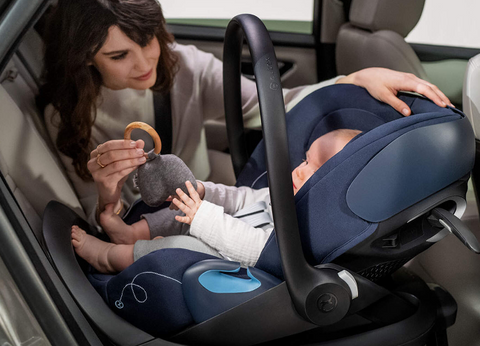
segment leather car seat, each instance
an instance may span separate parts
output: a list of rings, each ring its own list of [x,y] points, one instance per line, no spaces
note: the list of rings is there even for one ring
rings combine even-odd
[[[51,149],[42,133],[46,133],[39,122],[40,116],[35,107],[34,93],[23,72],[27,71],[19,65],[20,63],[15,55],[0,75],[0,171],[18,202],[37,238],[42,242],[42,216],[46,205],[52,200],[62,201],[81,215],[85,215],[78,199],[56,155]]]
[[[425,0],[353,0],[351,6],[349,14],[349,22],[343,25],[338,33],[336,49],[336,59],[337,73],[344,75],[369,67],[382,67],[404,72],[412,73],[423,79],[427,79],[427,75],[417,55],[404,39],[417,23],[422,13]]]
[[[470,59],[467,68],[465,75],[463,91],[463,109],[470,121],[474,130],[475,135],[478,140],[480,137],[480,54]]]

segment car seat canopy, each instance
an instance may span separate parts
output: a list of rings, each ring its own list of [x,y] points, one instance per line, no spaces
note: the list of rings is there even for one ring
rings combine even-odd
[[[412,109],[411,117],[404,117],[391,107],[374,99],[362,88],[351,85],[336,85],[316,91],[308,96],[287,114],[287,128],[292,169],[304,159],[306,151],[314,140],[325,133],[341,128],[359,129],[364,133],[356,137],[340,152],[324,164],[305,184],[295,197],[297,216],[305,257],[311,265],[330,262],[364,240],[374,232],[379,222],[387,219],[452,183],[470,172],[473,166],[474,148],[473,134],[467,120],[460,111],[450,108],[440,108],[429,100],[417,96],[405,94],[399,97]],[[267,185],[264,148],[262,142],[254,152],[245,169],[239,177],[237,184],[260,188]],[[273,233],[257,263],[257,267],[281,277],[280,256]]]

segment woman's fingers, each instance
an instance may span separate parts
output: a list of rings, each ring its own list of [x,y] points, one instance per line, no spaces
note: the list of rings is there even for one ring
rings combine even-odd
[[[450,101],[435,85],[428,83],[418,83],[416,92],[425,96],[430,99],[436,104],[441,107],[445,107],[448,105],[453,106]]]
[[[104,164],[102,168],[97,161],[97,158],[91,160],[86,164],[89,170],[97,182],[97,178],[106,177],[128,170],[134,171],[139,165],[146,163],[146,159],[144,156],[112,162],[107,164],[107,163],[103,161],[102,156],[99,157],[100,163]],[[123,174],[119,179],[123,178],[124,176]]]
[[[411,111],[407,104],[398,98],[394,93],[390,92],[389,92],[384,95],[380,101],[382,101],[388,104],[394,108],[395,110],[399,112],[405,116],[409,116],[411,113]]]
[[[108,166],[115,162],[127,160],[133,160],[131,159],[141,158],[145,156],[145,152],[141,149],[133,149],[113,150],[100,154],[91,159],[95,161],[100,168],[102,168],[100,163],[104,166]]]
[[[405,79],[403,85],[399,85],[398,90],[412,91],[421,94],[430,99],[436,104],[441,107],[445,107],[449,105],[453,106],[447,96],[435,85],[419,78],[412,74],[407,74]]]
[[[397,92],[404,91],[416,92],[423,95],[431,100],[440,107],[453,106],[448,98],[438,87],[433,84],[419,78],[411,73],[407,73],[381,68],[368,68],[353,73],[346,77],[339,79],[336,83],[352,83],[366,88],[371,95],[379,100],[384,102],[390,105],[402,114],[407,115],[411,114],[409,107],[402,101],[397,98]]]
[[[101,155],[110,151],[114,150],[118,150],[133,149],[138,148],[143,149],[144,143],[143,141],[123,140],[111,140],[104,143],[100,144],[91,152],[90,157],[93,158],[99,154]]]

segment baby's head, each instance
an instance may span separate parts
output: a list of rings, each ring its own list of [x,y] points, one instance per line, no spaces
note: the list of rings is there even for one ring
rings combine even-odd
[[[306,153],[306,157],[305,161],[295,168],[292,173],[292,177],[294,192],[295,195],[309,178],[327,161],[341,150],[343,149],[346,144],[356,136],[362,132],[358,130],[346,129],[339,129],[327,133],[321,136],[314,141]]]

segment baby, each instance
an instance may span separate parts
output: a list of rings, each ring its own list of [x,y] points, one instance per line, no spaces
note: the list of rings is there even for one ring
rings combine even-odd
[[[179,210],[164,209],[152,214],[143,215],[143,219],[132,225],[125,224],[121,218],[113,212],[113,205],[109,205],[100,216],[100,221],[112,242],[104,242],[88,234],[77,226],[73,226],[71,231],[72,243],[77,254],[102,273],[113,273],[122,271],[139,258],[148,253],[166,247],[163,243],[170,235],[187,234],[200,240],[211,248],[213,253],[219,254],[231,260],[238,261],[244,266],[254,266],[273,229],[272,221],[258,225],[254,225],[232,215],[246,207],[263,201],[267,207],[270,203],[268,187],[256,190],[246,187],[233,187],[207,182],[197,182],[197,191],[188,180],[186,186],[190,195],[185,194],[180,188],[176,190],[178,196],[171,201]],[[295,195],[310,177],[328,160],[340,151],[352,139],[361,132],[357,130],[339,129],[325,134],[315,140],[306,153],[306,159],[292,171],[293,190]]]

